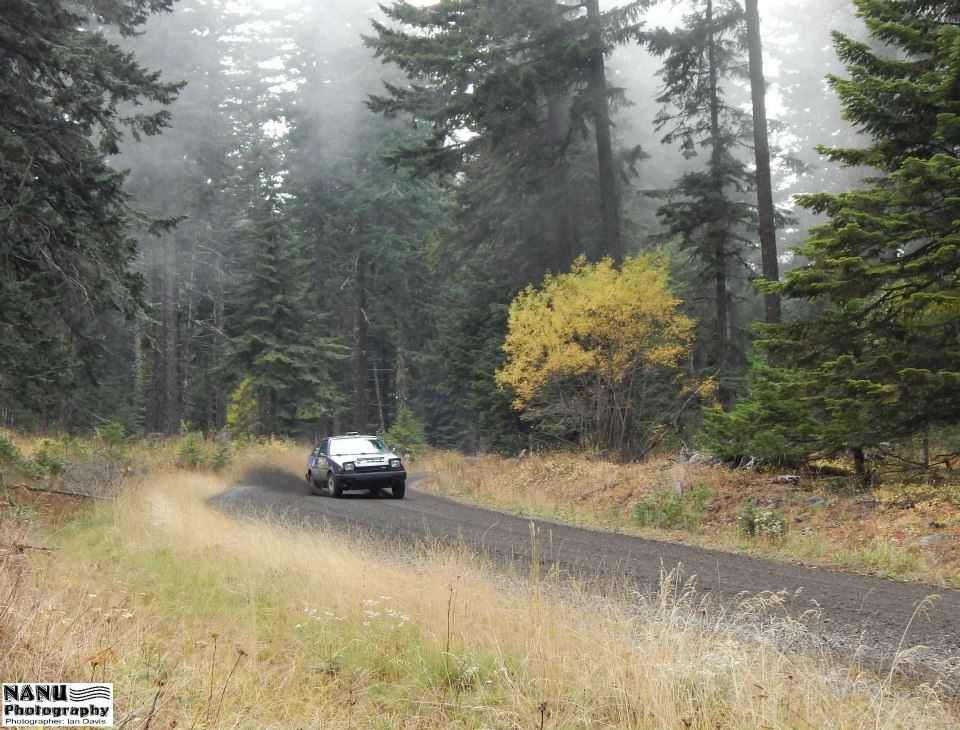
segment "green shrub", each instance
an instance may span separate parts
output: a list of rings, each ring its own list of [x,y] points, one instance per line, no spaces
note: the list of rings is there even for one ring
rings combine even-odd
[[[0,433],[0,467],[18,466],[23,463],[23,458],[19,451],[10,439]]]
[[[787,529],[787,521],[779,511],[773,508],[760,507],[750,502],[742,508],[737,519],[738,525],[742,533],[750,537],[757,537],[771,539],[780,539],[785,536]]]
[[[210,456],[210,466],[215,471],[220,471],[228,466],[232,457],[232,452],[230,444],[224,440],[217,441],[217,443]]]
[[[121,422],[111,421],[95,429],[95,438],[99,441],[110,446],[119,446],[125,443],[127,436],[125,427]]]
[[[818,438],[817,430],[800,400],[794,397],[795,384],[792,380],[793,374],[787,371],[775,369],[755,362],[748,373],[749,394],[742,398],[727,412],[715,406],[704,409],[700,441],[707,452],[726,462],[739,463],[753,458],[769,464],[796,465],[805,463],[811,455],[812,445]]]
[[[0,485],[11,473],[23,476],[38,478],[43,476],[45,472],[41,466],[24,457],[10,439],[0,433]]]
[[[403,406],[398,412],[394,422],[388,430],[383,434],[383,438],[396,453],[416,455],[423,449],[426,443],[425,428],[409,407]]]
[[[690,526],[696,522],[697,516],[694,512],[678,495],[663,493],[650,498],[639,501],[634,508],[634,519],[641,526],[665,529]]]
[[[200,432],[186,432],[180,439],[178,450],[177,466],[181,468],[197,469],[205,465],[206,457],[206,453],[203,436]]]
[[[177,467],[187,469],[210,469],[218,472],[229,464],[231,457],[230,445],[224,441],[220,441],[212,445],[205,440],[203,434],[197,431],[188,431],[181,436],[178,450]]]
[[[691,489],[689,495],[691,500],[698,511],[704,511],[707,503],[714,496],[714,492],[706,485],[702,483],[696,483]]]
[[[45,439],[34,455],[33,460],[43,475],[58,476],[64,474],[72,464],[89,461],[91,455],[88,447],[80,440],[70,436],[66,436],[56,440]]]

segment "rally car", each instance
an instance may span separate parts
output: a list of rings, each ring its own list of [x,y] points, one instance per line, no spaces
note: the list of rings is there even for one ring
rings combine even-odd
[[[378,437],[354,433],[322,439],[308,458],[306,478],[315,494],[322,490],[332,497],[341,497],[346,490],[367,490],[372,494],[377,494],[382,488],[389,488],[394,499],[404,498],[406,473],[400,458],[396,455]]]

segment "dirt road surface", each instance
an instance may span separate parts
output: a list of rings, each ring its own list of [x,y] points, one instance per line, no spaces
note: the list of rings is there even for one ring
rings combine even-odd
[[[427,539],[461,543],[498,560],[514,560],[528,565],[536,554],[543,565],[582,577],[626,579],[643,592],[658,589],[662,573],[682,566],[684,576],[696,575],[696,587],[721,603],[733,603],[747,595],[786,591],[788,611],[799,614],[816,608],[815,631],[832,650],[853,651],[882,660],[885,665],[900,648],[922,646],[907,663],[960,677],[960,591],[899,582],[813,567],[778,563],[735,554],[552,523],[493,511],[409,488],[405,500],[351,494],[341,499],[312,495],[303,477],[278,469],[259,469],[245,476],[244,481],[212,499],[212,505],[241,517],[280,516],[297,525],[366,531],[400,543]],[[534,548],[531,523],[535,525],[538,537]]]

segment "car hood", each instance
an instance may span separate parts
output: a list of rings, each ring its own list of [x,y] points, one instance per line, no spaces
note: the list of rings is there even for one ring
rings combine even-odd
[[[388,463],[392,459],[400,458],[391,452],[384,454],[343,454],[333,455],[329,458],[340,464],[351,461],[358,464],[371,465],[375,465]]]

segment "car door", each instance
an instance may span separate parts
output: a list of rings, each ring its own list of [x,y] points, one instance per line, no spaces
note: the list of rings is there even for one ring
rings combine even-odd
[[[329,451],[329,439],[323,439],[318,449],[319,452],[318,457],[318,468],[324,471],[326,471],[328,467],[327,458]]]

